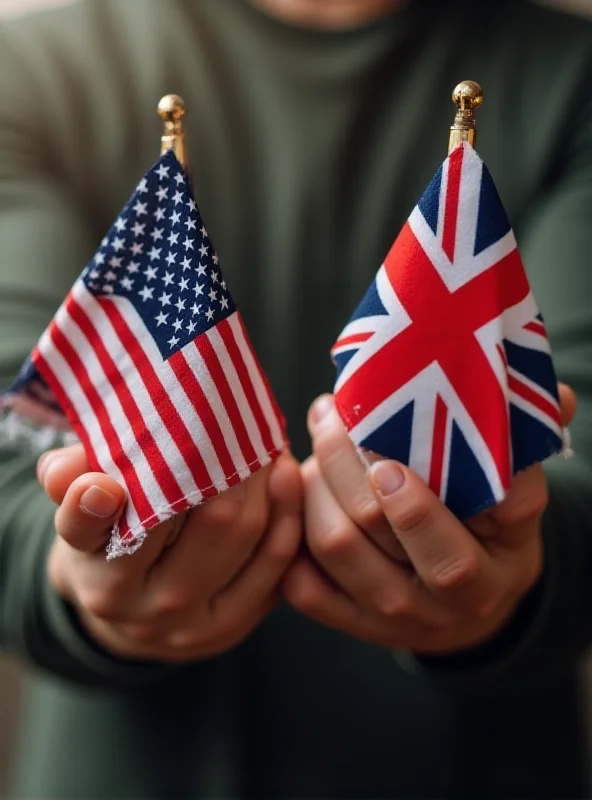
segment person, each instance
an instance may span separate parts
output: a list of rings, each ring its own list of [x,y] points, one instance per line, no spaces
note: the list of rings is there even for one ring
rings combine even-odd
[[[40,459],[24,445],[5,440],[0,449],[0,645],[33,665],[13,794],[23,798],[564,798],[586,796],[585,749],[577,664],[591,638],[592,320],[589,311],[592,177],[591,25],[521,0],[407,0],[81,0],[66,7],[2,25],[0,32],[0,363],[2,385],[7,387],[135,184],[157,156],[159,124],[154,112],[159,97],[174,90],[186,99],[188,150],[195,192],[226,276],[291,428],[292,455],[190,513],[179,531],[163,524],[134,556],[107,564],[103,549],[124,499],[121,488],[105,475],[91,473],[81,446],[51,451]],[[489,166],[513,223],[535,294],[546,319],[560,381],[564,422],[573,419],[574,460],[552,459],[517,476],[506,502],[465,526],[453,518],[410,471],[388,461],[374,467],[369,482],[334,412],[329,349],[445,153],[453,86],[466,76],[484,85],[479,152]]]

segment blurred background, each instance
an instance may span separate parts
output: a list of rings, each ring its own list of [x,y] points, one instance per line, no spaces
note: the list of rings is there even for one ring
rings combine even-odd
[[[7,778],[9,773],[12,753],[18,736],[18,711],[25,689],[25,679],[18,664],[8,657],[0,655],[0,799],[5,796]],[[80,0],[0,0],[0,19],[12,16],[26,14],[37,9],[68,4]],[[538,0],[547,5],[552,5],[573,13],[592,17],[592,0]],[[592,659],[582,667],[582,680],[587,688],[587,715],[592,733]],[[589,739],[592,743],[592,734]]]

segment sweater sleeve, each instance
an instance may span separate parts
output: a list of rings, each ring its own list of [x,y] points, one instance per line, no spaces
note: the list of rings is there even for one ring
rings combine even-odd
[[[592,251],[592,102],[583,108],[579,104],[582,96],[574,92],[579,106],[549,162],[548,181],[531,206],[517,235],[531,284],[548,329],[558,380],[569,384],[577,394],[578,408],[571,429],[575,457],[569,461],[554,457],[544,464],[551,498],[542,524],[545,559],[544,574],[538,586],[527,596],[503,634],[479,649],[447,658],[406,659],[409,666],[452,687],[511,690],[547,684],[576,665],[578,657],[592,641],[592,409],[592,270],[589,263]]]
[[[93,236],[52,159],[42,112],[43,100],[9,40],[0,40],[0,388],[7,389],[94,248]],[[90,684],[124,686],[160,678],[169,668],[146,664],[124,663],[101,651],[82,631],[71,608],[54,593],[47,580],[46,560],[54,535],[54,508],[36,481],[35,468],[39,452],[0,436],[0,647],[12,651],[36,665],[68,679]]]

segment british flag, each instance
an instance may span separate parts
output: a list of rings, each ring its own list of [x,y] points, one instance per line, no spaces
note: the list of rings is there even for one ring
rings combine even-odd
[[[338,370],[335,392],[336,405],[353,441],[362,448],[409,465],[459,518],[468,518],[504,498],[514,474],[562,449],[562,436],[556,379],[544,324],[531,291],[512,230],[489,171],[471,146],[465,144],[454,150],[440,168],[402,230],[366,294],[334,346],[331,353]]]

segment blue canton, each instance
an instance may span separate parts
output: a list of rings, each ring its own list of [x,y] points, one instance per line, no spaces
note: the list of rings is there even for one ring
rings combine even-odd
[[[82,273],[82,281],[96,297],[119,296],[127,298],[134,306],[165,359],[233,313],[236,309],[220,270],[217,256],[196,204],[187,175],[172,151],[167,151],[140,182],[136,190],[102,242],[98,251]]]

